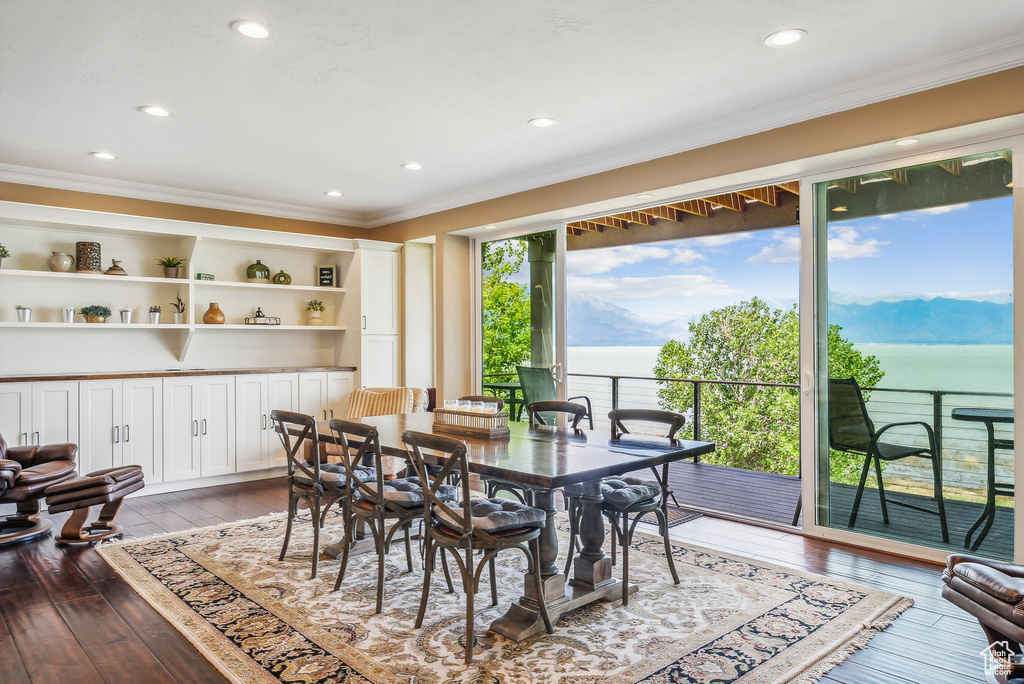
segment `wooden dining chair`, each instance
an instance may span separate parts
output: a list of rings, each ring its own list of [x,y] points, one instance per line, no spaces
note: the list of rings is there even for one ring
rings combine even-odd
[[[539,425],[547,425],[543,413],[562,413],[572,417],[571,428],[575,430],[581,421],[588,416],[588,408],[584,405],[569,401],[537,401],[528,405],[528,419],[531,430]]]
[[[512,501],[498,498],[472,498],[469,485],[468,458],[465,444],[458,440],[421,432],[405,431],[402,438],[410,449],[414,468],[419,475],[425,496],[423,513],[426,560],[423,589],[415,629],[422,626],[429,597],[431,577],[436,551],[451,550],[461,575],[466,601],[465,663],[472,662],[474,646],[474,597],[477,592],[484,567],[489,566],[492,605],[498,604],[495,556],[503,550],[518,549],[527,557],[527,572],[533,576],[535,593],[544,625],[548,633],[554,633],[548,614],[541,580],[539,562],[539,538],[546,519],[545,511]],[[443,481],[449,473],[458,471],[462,489],[461,502],[446,500],[442,494]],[[438,477],[434,478],[429,474],[422,450],[443,454],[443,466]],[[474,550],[484,551],[478,564],[474,564]]]
[[[675,499],[668,480],[669,463],[664,463],[661,468],[651,467],[655,481],[626,476],[604,478],[601,483],[603,499],[602,512],[611,524],[612,564],[616,563],[616,547],[621,543],[623,595],[623,605],[628,604],[629,548],[637,525],[644,516],[653,513],[658,521],[659,532],[662,536],[669,569],[675,584],[680,582],[674,562],[669,534],[667,502],[669,498]],[[675,412],[647,409],[618,409],[609,412],[613,441],[630,432],[624,422],[644,422],[666,426],[667,434],[664,438],[671,444],[685,423],[685,416]],[[570,536],[565,573],[568,574],[574,555],[578,549],[578,539],[582,510],[582,485],[571,485],[563,488],[570,520]]]
[[[279,560],[283,561],[286,555],[299,503],[303,501],[308,505],[312,516],[313,532],[312,578],[316,578],[318,570],[320,531],[323,527],[328,511],[333,504],[342,504],[348,499],[350,491],[346,486],[343,469],[336,464],[322,464],[319,459],[320,443],[314,416],[289,411],[271,410],[271,418],[285,450],[287,461],[287,481],[289,492],[286,529]],[[291,434],[290,428],[300,432],[296,437]],[[304,444],[308,441],[311,449],[304,451]],[[311,454],[310,460],[306,460],[305,453]]]

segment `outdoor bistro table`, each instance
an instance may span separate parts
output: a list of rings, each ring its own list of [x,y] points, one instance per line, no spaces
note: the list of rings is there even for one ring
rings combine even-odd
[[[494,392],[496,397],[501,398],[508,404],[510,417],[517,421],[520,420],[525,401],[517,396],[523,390],[519,381],[503,381],[501,382],[486,382],[482,384],[482,390],[490,390]],[[507,398],[500,395],[501,391],[507,393]]]
[[[714,443],[678,440],[671,444],[667,440],[627,434],[614,441],[609,433],[596,431],[585,432],[547,426],[531,430],[526,424],[512,422],[510,438],[501,440],[465,439],[468,449],[468,466],[471,473],[499,478],[534,490],[534,506],[546,511],[546,523],[540,538],[540,568],[549,614],[553,623],[562,614],[583,605],[602,599],[612,600],[622,595],[621,581],[612,577],[610,560],[604,552],[605,528],[601,508],[601,478],[643,469],[714,451]],[[567,583],[558,566],[558,541],[556,533],[554,491],[564,486],[584,482],[583,507],[580,535],[583,548],[574,561],[573,578]],[[519,642],[543,630],[531,575],[524,576],[524,593],[505,614],[491,624],[491,631]],[[378,428],[382,450],[385,455],[406,457],[406,450],[401,437],[405,430],[432,433],[433,416],[430,412],[364,418],[360,421]],[[337,443],[326,422],[320,422],[317,427],[322,442]],[[429,459],[433,454],[426,450],[423,455]],[[629,592],[638,590],[634,584]]]
[[[995,439],[994,423],[1013,424],[1014,420],[1013,410],[1007,409],[971,408],[953,408],[951,417],[956,420],[984,423],[987,429],[988,443],[988,479],[987,496],[984,511],[966,534],[964,546],[976,552],[992,527],[995,517],[995,496],[1014,496],[1014,487],[1013,483],[997,483],[995,469],[995,449],[1004,449],[1013,450],[1015,442],[1011,439]],[[979,533],[972,547],[970,538],[984,521],[984,526]]]

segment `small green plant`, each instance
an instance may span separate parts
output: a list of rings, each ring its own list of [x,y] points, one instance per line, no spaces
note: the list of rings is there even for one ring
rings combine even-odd
[[[307,302],[306,310],[312,312],[321,312],[325,310],[324,304],[319,300],[311,300]]]
[[[9,250],[2,244],[0,244],[0,259],[7,258],[11,256]]]
[[[119,312],[123,313],[127,313],[135,311],[134,310],[134,308],[129,306],[124,306],[119,308]]]
[[[149,307],[149,312],[152,313],[161,313],[162,309],[160,305],[153,305]]]
[[[28,306],[20,305],[16,305],[16,310],[32,310],[32,307]]]
[[[90,305],[80,309],[79,313],[84,316],[98,316],[104,318],[110,317],[112,312],[109,307],[98,305]]]
[[[171,308],[172,306],[173,311],[180,314],[184,314],[186,310],[186,304],[180,297],[176,296],[176,301],[170,303]]]
[[[165,268],[180,268],[185,262],[185,260],[179,257],[174,256],[174,257],[169,256],[167,257],[163,257],[157,260],[157,264]]]

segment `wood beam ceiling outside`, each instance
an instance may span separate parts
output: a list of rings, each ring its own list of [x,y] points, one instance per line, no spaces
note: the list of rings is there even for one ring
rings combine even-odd
[[[796,195],[799,195],[799,181],[789,181],[776,184],[776,187]]]
[[[950,160],[952,161],[939,162],[940,167],[952,175],[958,177],[962,175],[963,171],[962,159]]]
[[[739,194],[734,192],[703,198],[702,199],[716,206],[720,206],[734,211],[741,212],[745,210],[746,206],[746,200]]]
[[[712,216],[714,207],[711,203],[702,199],[696,199],[665,205],[682,212],[688,213],[706,218]]]
[[[654,224],[654,217],[651,216],[640,211],[633,211],[614,215],[609,218],[626,221],[628,223],[650,226]]]
[[[628,228],[629,223],[628,221],[610,216],[606,216],[604,217],[596,217],[588,219],[586,222],[592,223],[612,228],[624,229]]]
[[[779,190],[777,186],[772,185],[757,188],[753,188],[737,191],[736,194],[746,198],[767,204],[774,207],[780,206],[779,195]]]
[[[655,219],[662,219],[677,222],[681,222],[685,216],[683,212],[671,206],[666,205],[662,206],[657,206],[639,210],[638,213],[645,214]]]

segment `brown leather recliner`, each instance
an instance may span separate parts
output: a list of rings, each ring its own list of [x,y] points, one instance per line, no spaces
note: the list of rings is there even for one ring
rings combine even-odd
[[[998,666],[985,673],[989,682],[1008,682],[1024,675],[1024,658],[1020,657],[1024,650],[1024,566],[1006,562],[1002,562],[969,555],[955,554],[947,557],[947,566],[943,572],[942,596],[978,619],[989,643],[990,657],[999,660]]]
[[[77,444],[55,444],[40,446],[30,446],[10,447],[0,433],[0,504],[16,503],[17,513],[0,519],[0,545],[22,541],[48,533],[51,527],[51,521],[39,519],[40,502],[49,486],[74,477],[78,448]]]

